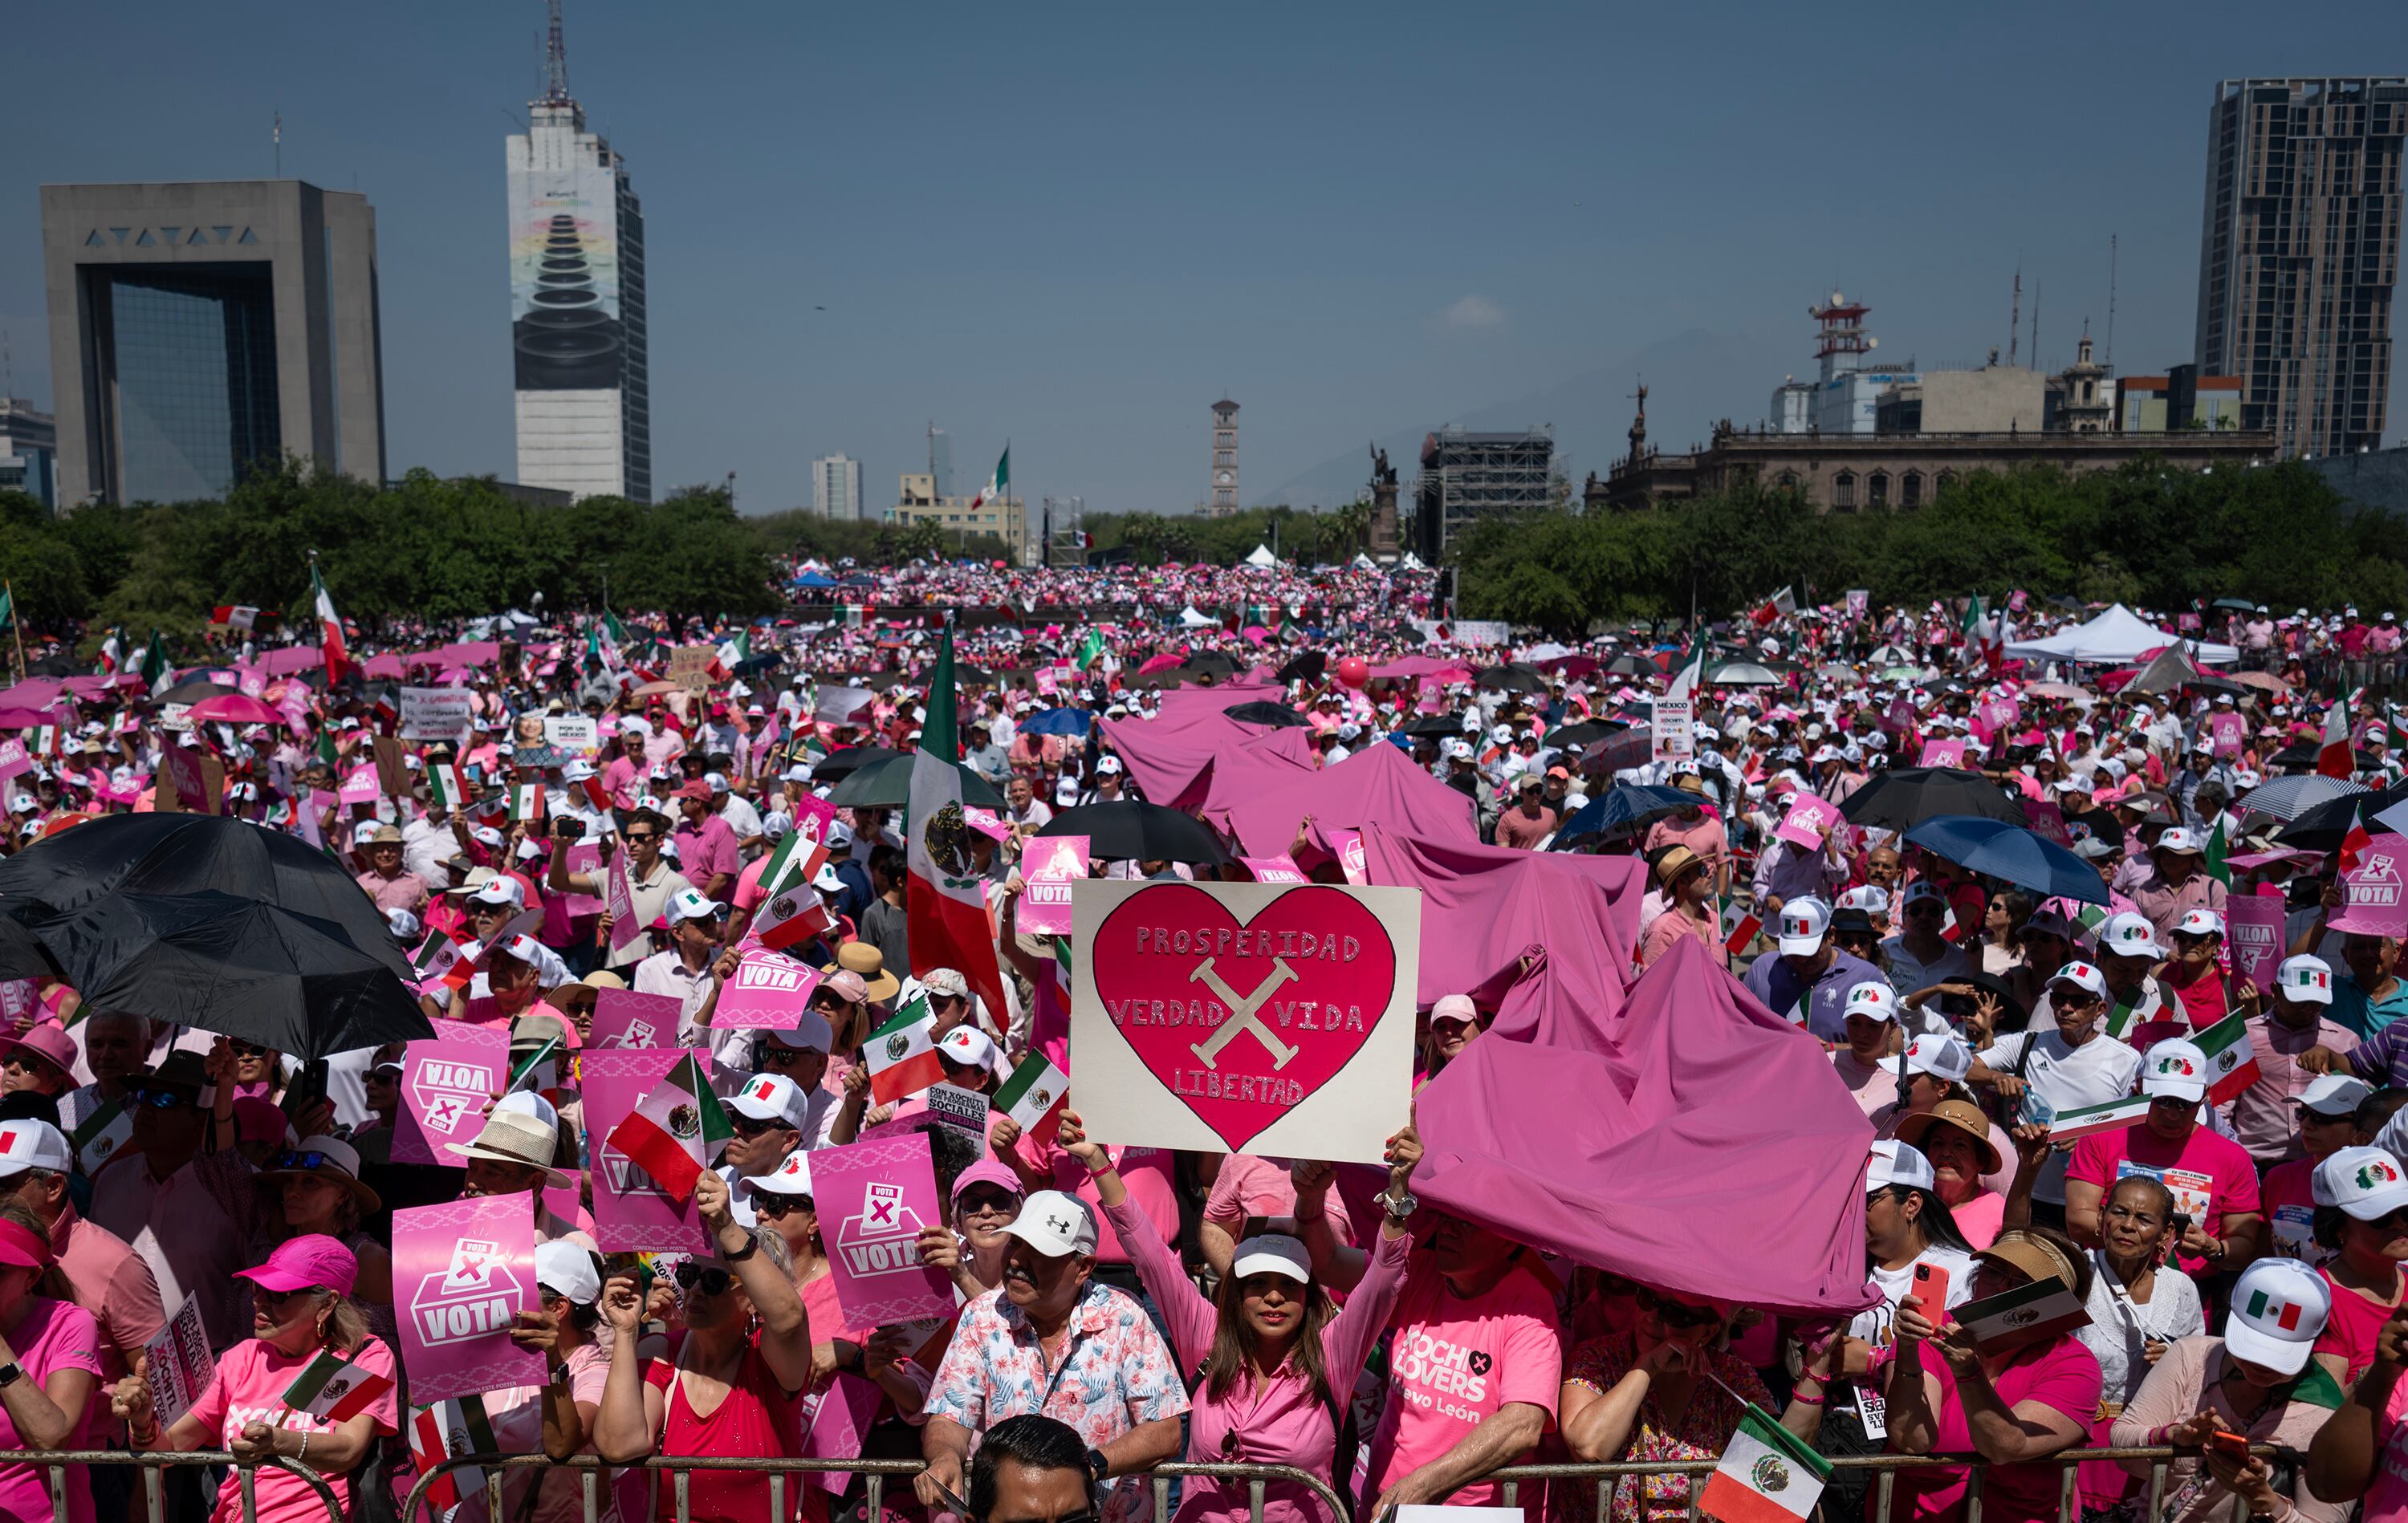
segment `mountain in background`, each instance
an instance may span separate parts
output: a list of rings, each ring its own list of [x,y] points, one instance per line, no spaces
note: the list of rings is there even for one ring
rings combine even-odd
[[[1652,344],[1621,360],[1516,399],[1404,428],[1379,438],[1408,493],[1425,434],[1449,423],[1475,432],[1507,432],[1553,423],[1558,470],[1578,488],[1591,470],[1601,476],[1629,449],[1627,433],[1636,407],[1631,394],[1641,380],[1648,386],[1648,441],[1664,450],[1684,450],[1707,439],[1715,421],[1726,419],[1743,426],[1763,420],[1772,391],[1798,359],[1794,349],[1740,335],[1691,329]],[[1365,495],[1370,469],[1368,452],[1360,445],[1251,498],[1251,505],[1335,507]]]

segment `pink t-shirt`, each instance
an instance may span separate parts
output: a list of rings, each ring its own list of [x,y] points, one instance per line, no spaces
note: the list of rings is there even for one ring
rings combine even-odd
[[[256,1338],[240,1341],[221,1354],[212,1377],[189,1414],[208,1431],[210,1446],[224,1450],[253,1421],[273,1422],[283,1408],[281,1394],[316,1356],[316,1350],[296,1357],[282,1354]],[[255,1472],[258,1523],[319,1523],[326,1512],[313,1488],[300,1479],[270,1466]],[[396,1367],[390,1348],[371,1336],[353,1357],[352,1362],[368,1372],[394,1378]],[[238,1477],[230,1473],[222,1485],[211,1523],[234,1523],[243,1516]],[[389,1389],[369,1409],[375,1430],[388,1435],[399,1431],[395,1392]],[[332,1432],[337,1426],[293,1412],[280,1425],[295,1431]],[[330,1475],[322,1477],[347,1513],[350,1500],[347,1480]]]
[[[1237,1238],[1248,1216],[1274,1217],[1292,1216],[1296,1206],[1296,1195],[1288,1170],[1267,1160],[1240,1153],[1225,1155],[1204,1208],[1203,1218]],[[1354,1242],[1347,1202],[1334,1189],[1326,1199],[1326,1207],[1339,1243]]]
[[[2261,1206],[2256,1164],[2238,1144],[2197,1125],[2179,1146],[2164,1142],[2143,1122],[2123,1130],[2095,1133],[2079,1141],[2066,1174],[2066,1181],[2097,1184],[2104,1192],[2119,1178],[2143,1173],[2164,1183],[2176,1196],[2175,1211],[2189,1213],[2203,1231],[2215,1236],[2223,1217],[2257,1213]],[[2186,1273],[2199,1278],[2210,1268],[2204,1259],[2177,1257],[2177,1265]],[[2204,1211],[2196,1208],[2201,1195],[2207,1198]]]
[[[2261,1184],[2261,1209],[2272,1233],[2270,1252],[2280,1257],[2295,1257],[2314,1266],[2331,1258],[2331,1251],[2315,1243],[2311,1234],[2314,1208],[2311,1185],[2312,1172],[2320,1160],[2302,1158],[2276,1165],[2266,1174]]]
[[[1453,1448],[1481,1422],[1512,1402],[1540,1406],[1552,1429],[1562,1382],[1564,1351],[1553,1296],[1526,1266],[1518,1266],[1486,1294],[1469,1300],[1455,1296],[1426,1257],[1414,1261],[1389,1322],[1396,1331],[1390,1353],[1391,1391],[1369,1453],[1369,1498]],[[1464,1487],[1446,1500],[1456,1506],[1501,1506],[1501,1482]],[[1524,1487],[1523,1511],[1534,1521],[1543,1511],[1543,1487]],[[1527,1453],[1506,1462],[1529,1462]]]
[[[1107,1149],[1130,1196],[1156,1226],[1167,1244],[1177,1244],[1180,1225],[1175,1182],[1175,1155],[1169,1149],[1114,1145]],[[1097,1262],[1127,1266],[1132,1260],[1103,1216],[1096,1186],[1082,1163],[1058,1148],[1053,1138],[1039,1139],[1024,1134],[1015,1150],[1039,1171],[1052,1173],[1055,1188],[1085,1201],[1099,1224]]]
[[[2408,1381],[2396,1385],[2384,1415],[2386,1425],[2374,1477],[2362,1503],[2362,1523],[2408,1523],[2408,1423],[2401,1420],[2408,1413]]]
[[[2062,1337],[2022,1355],[1997,1374],[1993,1385],[2002,1403],[2011,1409],[2027,1401],[2037,1402],[2078,1421],[2086,1430],[2096,1415],[2104,1381],[2092,1352],[2071,1337]],[[1982,1516],[1990,1523],[2052,1523],[2057,1516],[2061,1471],[2056,1464],[2042,1462],[1993,1466],[1985,1476]],[[1899,1470],[1892,1515],[1920,1519],[1961,1516],[1969,1471],[1960,1466]],[[1965,1454],[1975,1449],[1953,1371],[1937,1355],[1917,1346],[1922,1370],[1936,1374],[1939,1388],[1933,1454]],[[1875,1357],[1885,1371],[1892,1353],[1885,1349]]]
[[[99,1331],[91,1314],[69,1302],[36,1296],[27,1298],[21,1321],[8,1331],[8,1340],[26,1376],[39,1384],[62,1370],[87,1370],[97,1387],[101,1375]],[[0,1465],[0,1518],[39,1518],[50,1516],[50,1502],[42,1469],[31,1464]],[[94,1514],[85,1466],[66,1466],[70,1523],[93,1523]],[[60,1447],[71,1449],[92,1447],[93,1414],[106,1408],[88,1403],[83,1416]],[[0,1450],[24,1447],[5,1408],[0,1408]]]
[[[2212,968],[2188,985],[2178,985],[2169,978],[2160,978],[2160,989],[2174,992],[2193,1030],[2203,1030],[2222,1020],[2227,1013],[2228,1003],[2223,978]]]
[[[2004,1197],[1995,1190],[1985,1189],[1983,1193],[1963,1203],[1950,1208],[1952,1218],[1971,1245],[1977,1251],[1988,1248],[1995,1241],[2002,1226]]]
[[[2329,1264],[2318,1267],[2330,1293],[2331,1306],[2327,1325],[2315,1345],[2315,1353],[2338,1356],[2345,1364],[2344,1386],[2355,1382],[2374,1359],[2378,1332],[2397,1305],[2397,1299],[2380,1303],[2337,1282]]]

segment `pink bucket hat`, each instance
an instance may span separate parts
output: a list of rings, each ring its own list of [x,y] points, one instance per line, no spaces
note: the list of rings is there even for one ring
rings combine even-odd
[[[46,1060],[64,1072],[72,1074],[78,1056],[73,1040],[63,1027],[53,1022],[43,1022],[33,1027],[21,1036],[0,1040],[0,1061],[4,1061],[7,1053],[22,1049]]]
[[[238,1277],[248,1277],[263,1289],[280,1294],[313,1288],[322,1288],[349,1296],[356,1282],[358,1268],[354,1254],[338,1240],[325,1234],[308,1234],[293,1238],[278,1245],[261,1266],[235,1272]]]

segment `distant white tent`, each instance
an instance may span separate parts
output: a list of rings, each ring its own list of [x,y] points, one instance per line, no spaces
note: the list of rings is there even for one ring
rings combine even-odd
[[[1198,611],[1191,605],[1184,608],[1180,617],[1182,627],[1193,628],[1215,627],[1220,621]]]
[[[1280,564],[1279,559],[1265,545],[1258,543],[1257,548],[1245,558],[1245,564],[1259,569],[1267,569],[1275,567]]]
[[[1376,569],[1374,563],[1367,554],[1359,552],[1350,563],[1350,569],[1360,570],[1369,570]]]
[[[1400,569],[1407,571],[1420,571],[1427,569],[1415,554],[1408,552],[1400,563]]]
[[[2080,626],[2040,639],[2013,643],[2007,647],[2007,656],[2015,659],[2122,665],[2133,663],[2144,653],[2185,642],[2186,637],[2157,629],[2118,603]],[[2231,646],[2201,641],[2195,648],[2196,660],[2204,664],[2229,664],[2238,659],[2238,650]]]

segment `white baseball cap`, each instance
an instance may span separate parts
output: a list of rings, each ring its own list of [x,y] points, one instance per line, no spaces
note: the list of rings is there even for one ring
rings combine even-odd
[[[598,1301],[603,1285],[592,1252],[569,1241],[553,1241],[537,1245],[535,1252],[536,1275],[539,1285],[561,1294],[577,1306],[591,1306]]]
[[[2295,1105],[2329,1119],[2353,1116],[2358,1106],[2373,1089],[2366,1082],[2353,1076],[2336,1074],[2315,1075],[2292,1101]]]
[[[2092,963],[2076,960],[2066,963],[2048,978],[2050,986],[2061,982],[2071,983],[2098,997],[2106,998],[2107,989],[2102,972]]]
[[[1866,1187],[1867,1194],[1895,1184],[1928,1190],[1935,1189],[1935,1174],[1927,1157],[1911,1145],[1893,1139],[1883,1139],[1871,1143]]]
[[[1953,1084],[1962,1082],[1970,1073],[1973,1059],[1970,1047],[1959,1038],[1950,1034],[1925,1032],[1916,1035],[1902,1052],[1882,1061],[1884,1070],[1892,1074],[1926,1074]]]
[[[1259,1234],[1242,1241],[1238,1246],[1232,1268],[1232,1276],[1240,1281],[1253,1274],[1267,1273],[1281,1274],[1303,1285],[1311,1281],[1310,1257],[1303,1243],[1296,1237],[1283,1234]]]
[[[1888,890],[1879,885],[1866,884],[1848,889],[1840,895],[1837,907],[1842,909],[1854,909],[1875,915],[1885,913],[1889,905]]]
[[[1095,769],[1097,776],[1118,775],[1124,771],[1123,763],[1118,757],[1107,755],[1098,761]]]
[[[816,1012],[805,1011],[796,1017],[797,1024],[792,1029],[768,1031],[765,1032],[770,1041],[784,1048],[827,1054],[831,1048],[833,1032],[829,1022]]]
[[[2333,998],[2332,974],[2329,965],[2322,959],[2313,955],[2301,954],[2286,959],[2279,966],[2275,982],[2277,993],[2292,1002],[2330,1005]]]
[[[2151,1099],[2171,1098],[2195,1102],[2203,1099],[2209,1086],[2211,1062],[2198,1044],[2184,1038],[2169,1038],[2149,1048],[2143,1061],[2142,1093]]]
[[[2097,942],[2100,956],[2143,956],[2156,960],[2164,959],[2168,951],[2157,942],[2153,923],[2145,917],[2134,911],[2113,916],[2101,928]]]
[[[2187,855],[2202,855],[2205,849],[2197,833],[2186,828],[2176,827],[2162,833],[2152,849]]]
[[[729,1108],[752,1120],[778,1121],[790,1128],[800,1129],[807,1106],[806,1098],[794,1081],[781,1075],[756,1075],[748,1079],[741,1089],[727,1102]]]
[[[952,1029],[937,1045],[940,1057],[954,1062],[979,1068],[991,1067],[996,1050],[995,1042],[975,1026],[965,1024]]]
[[[745,1176],[738,1182],[746,1194],[756,1194],[764,1191],[791,1196],[810,1196],[812,1191],[807,1149],[798,1147],[786,1158],[776,1170],[766,1175]]]
[[[1085,1203],[1073,1196],[1051,1189],[1037,1191],[1027,1196],[1016,1219],[1003,1230],[1048,1258],[1095,1254],[1097,1237],[1094,1217]]]
[[[702,894],[699,890],[689,888],[673,895],[665,913],[667,924],[673,927],[690,920],[714,918],[727,914],[727,906]]]
[[[1820,950],[1828,928],[1830,914],[1828,907],[1817,899],[1805,898],[1784,904],[1779,915],[1779,951],[1783,956],[1811,957]]]
[[[1886,983],[1876,980],[1865,980],[1855,984],[1848,992],[1842,1016],[1863,1015],[1878,1021],[1887,1022],[1896,1020],[1898,999],[1895,990]]]
[[[74,1157],[65,1137],[55,1126],[38,1119],[27,1118],[0,1122],[0,1177],[9,1177],[36,1169],[65,1174],[75,1172]]]
[[[2222,936],[2226,934],[2225,917],[2212,909],[2199,906],[2186,912],[2174,929],[2177,933],[2203,936],[2208,935]]]
[[[2330,1291],[2322,1274],[2296,1259],[2260,1259],[2243,1272],[2234,1288],[2224,1334],[2227,1350],[2237,1359],[2286,1374],[2297,1374],[2304,1366],[2330,1315]]]
[[[520,907],[523,892],[516,879],[504,875],[495,875],[469,896],[470,903],[493,906]]]
[[[922,976],[922,986],[930,996],[960,997],[968,995],[969,991],[966,976],[957,970],[941,966]]]

